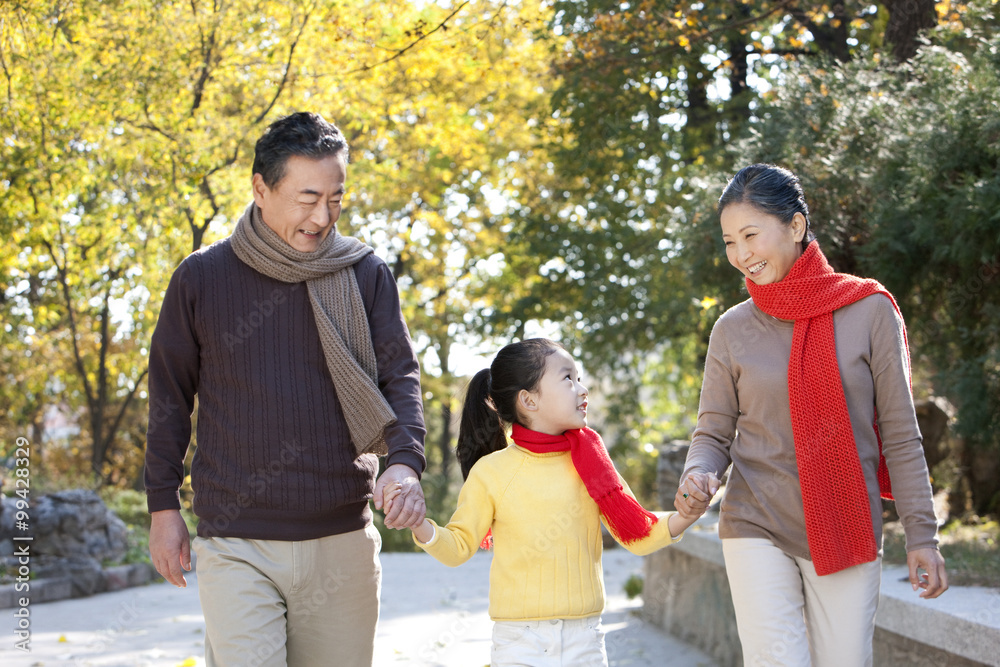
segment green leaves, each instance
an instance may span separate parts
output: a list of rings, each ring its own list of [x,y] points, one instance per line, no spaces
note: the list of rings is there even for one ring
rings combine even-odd
[[[1000,138],[996,112],[1000,105],[1000,71],[995,54],[1000,43],[990,29],[965,53],[940,45],[924,46],[907,65],[887,67],[873,57],[819,71],[806,67],[796,68],[764,112],[767,118],[737,150],[749,159],[771,160],[788,165],[802,177],[813,215],[814,228],[835,268],[879,279],[897,296],[907,321],[918,390],[946,396],[958,409],[955,432],[973,447],[1000,448],[1000,374],[997,353],[1000,336],[1000,229],[996,212],[1000,206]],[[944,32],[934,42],[951,43],[950,33]]]

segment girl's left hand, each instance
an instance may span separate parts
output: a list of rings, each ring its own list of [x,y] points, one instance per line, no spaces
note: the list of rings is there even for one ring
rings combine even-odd
[[[690,472],[683,479],[675,495],[674,506],[681,515],[686,518],[698,518],[706,511],[713,497],[720,487],[720,482],[713,473]]]

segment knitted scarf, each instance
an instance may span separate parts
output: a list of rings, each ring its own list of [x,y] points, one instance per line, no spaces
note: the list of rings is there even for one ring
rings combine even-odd
[[[252,202],[240,218],[231,236],[232,247],[239,259],[262,274],[285,283],[306,282],[324,354],[357,456],[367,453],[382,455],[387,453],[383,430],[397,419],[378,387],[377,365],[365,308],[352,266],[374,250],[357,239],[341,236],[335,227],[314,253],[296,251],[263,222],[259,208]]]
[[[817,573],[821,577],[877,558],[868,493],[853,433],[836,356],[833,311],[876,293],[885,294],[899,313],[893,296],[877,281],[834,272],[816,242],[812,241],[784,279],[768,285],[757,285],[747,278],[746,286],[755,304],[764,312],[776,318],[794,321],[793,338],[788,370],[788,389],[792,428],[804,508],[808,543]],[[876,422],[874,428],[880,452],[878,479],[882,496],[892,500],[891,488]]]
[[[643,508],[634,498],[625,492],[616,470],[598,433],[588,428],[569,430],[560,435],[548,435],[531,430],[515,423],[512,430],[512,437],[516,445],[535,453],[570,451],[572,461],[590,496],[597,504],[609,527],[619,540],[627,544],[649,535],[653,524],[657,522],[657,517]]]

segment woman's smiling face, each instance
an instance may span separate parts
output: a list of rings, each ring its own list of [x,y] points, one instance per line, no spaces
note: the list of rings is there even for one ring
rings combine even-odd
[[[723,239],[726,245],[727,257],[731,264],[758,286],[778,282],[784,278],[803,251],[801,242],[805,233],[806,224],[805,217],[800,213],[795,213],[790,224],[784,224],[778,217],[765,213],[750,203],[740,202],[726,206],[720,216]]]

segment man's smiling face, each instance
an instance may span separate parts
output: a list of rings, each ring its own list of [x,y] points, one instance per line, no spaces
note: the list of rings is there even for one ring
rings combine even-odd
[[[254,174],[252,183],[255,202],[261,210],[263,221],[292,248],[301,252],[314,252],[331,232],[340,216],[346,181],[346,164],[343,156],[338,154],[317,160],[297,155],[289,158],[286,163],[284,176],[272,187],[267,186],[260,174]]]

